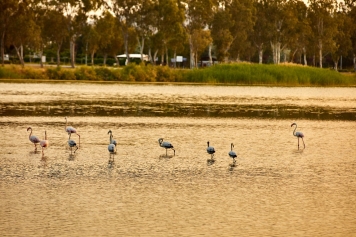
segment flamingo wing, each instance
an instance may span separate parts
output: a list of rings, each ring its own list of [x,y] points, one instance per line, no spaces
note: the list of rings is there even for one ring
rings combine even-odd
[[[207,149],[207,151],[210,155],[211,154],[215,153],[215,151],[214,147],[210,147],[210,145]]]
[[[31,137],[29,138],[32,143],[39,143],[40,141],[40,140],[37,136],[31,135],[33,136],[29,136]]]
[[[161,145],[162,147],[167,148],[173,148],[173,146],[170,142],[166,141],[164,142],[162,142]]]
[[[234,151],[230,151],[229,154],[230,157],[232,158],[236,158],[237,156],[235,152]]]
[[[115,145],[113,144],[109,144],[108,147],[108,151],[110,152],[114,152],[115,150]]]
[[[301,132],[296,132],[296,136],[299,137],[303,138],[304,136],[305,135]]]

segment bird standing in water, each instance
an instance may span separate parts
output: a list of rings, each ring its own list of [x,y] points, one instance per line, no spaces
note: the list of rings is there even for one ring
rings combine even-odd
[[[207,153],[210,154],[211,154],[211,159],[213,159],[215,151],[214,147],[213,147],[209,145],[210,143],[211,142],[207,141]]]
[[[291,126],[291,127],[295,125],[296,126],[293,132],[293,135],[297,137],[298,139],[298,151],[299,149],[299,139],[301,138],[303,142],[304,147],[305,149],[305,144],[303,138],[304,138],[304,134],[301,132],[295,132],[297,128],[297,124],[296,123],[292,123]]]
[[[69,137],[68,139],[72,138],[71,137],[71,134],[74,133],[78,135],[79,139],[79,145],[80,143],[80,136],[77,132],[76,129],[71,126],[67,126],[67,117],[65,117],[66,123],[65,127],[65,131],[68,133]]]
[[[72,153],[72,148],[75,147],[76,147],[75,152],[74,150],[74,154],[78,148],[79,148],[74,140],[70,139],[68,141],[68,145],[70,146],[71,150],[71,155]]]
[[[166,149],[166,157],[167,155],[167,149],[172,149],[174,152],[174,156],[175,154],[175,150],[173,146],[170,142],[166,141],[163,141],[163,138],[160,138],[158,141],[160,146]]]
[[[232,158],[234,163],[236,162],[235,158],[238,156],[236,154],[233,150],[234,145],[235,144],[231,143],[231,149],[229,153],[228,153],[231,158]]]
[[[116,140],[113,139],[112,131],[110,130],[109,129],[108,134],[110,134],[110,143],[108,144],[113,144],[115,149],[116,149],[117,144]]]
[[[29,135],[29,140],[33,143],[35,147],[35,151],[37,151],[37,143],[40,143],[40,139],[36,136],[34,135],[32,135],[32,129],[33,128],[29,127],[28,126],[27,131],[31,130],[30,134]]]
[[[46,130],[45,132],[45,136],[44,140],[42,140],[40,141],[40,145],[42,148],[42,157],[44,154],[43,149],[48,147],[49,145],[49,141],[47,139]]]
[[[110,164],[110,161],[114,161],[112,160],[111,159],[111,155],[115,156],[114,155],[116,152],[116,147],[117,143],[115,139],[114,141],[113,138],[112,131],[110,130],[109,129],[108,134],[110,134],[110,142],[108,146],[108,150],[110,154],[110,158],[109,162]]]

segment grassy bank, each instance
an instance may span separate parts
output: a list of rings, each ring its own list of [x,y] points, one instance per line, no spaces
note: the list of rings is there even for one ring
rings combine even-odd
[[[43,69],[39,68],[29,67],[22,68],[18,66],[10,66],[0,67],[0,79],[35,79],[58,80],[78,80],[101,81],[114,81],[147,82],[178,82],[215,84],[219,83],[228,84],[251,85],[293,86],[356,86],[356,73],[345,75],[329,69],[322,69],[310,67],[283,65],[269,65],[247,64],[241,63],[239,64],[224,64],[202,69],[187,70],[173,69],[167,67],[155,66],[148,66],[132,64],[122,68],[88,67],[84,66],[73,69],[67,68],[47,67]]]

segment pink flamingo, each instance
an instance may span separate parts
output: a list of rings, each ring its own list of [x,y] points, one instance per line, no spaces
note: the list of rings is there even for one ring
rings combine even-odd
[[[35,147],[35,151],[37,151],[37,143],[40,143],[40,139],[36,136],[34,135],[32,135],[32,129],[33,128],[29,127],[28,126],[27,131],[31,130],[30,134],[29,135],[29,140],[33,143]]]
[[[298,139],[298,151],[299,149],[299,138],[301,138],[303,142],[304,147],[305,149],[305,144],[303,138],[304,138],[304,134],[301,132],[295,132],[297,128],[297,124],[296,123],[292,123],[291,126],[291,127],[295,125],[296,126],[293,132],[293,135],[297,137]]]
[[[40,145],[42,148],[42,155],[44,155],[43,149],[48,147],[49,145],[49,141],[47,139],[46,130],[45,132],[45,136],[44,140],[42,140],[40,141]]]
[[[69,137],[70,140],[70,138],[72,133],[76,133],[78,135],[79,139],[79,146],[80,144],[80,136],[77,132],[76,129],[71,126],[67,126],[67,117],[65,117],[66,123],[65,127],[65,131],[68,133]]]

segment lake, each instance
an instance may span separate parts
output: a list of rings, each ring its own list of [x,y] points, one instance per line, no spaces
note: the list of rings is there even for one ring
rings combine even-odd
[[[89,83],[62,82],[50,83],[41,82],[19,83],[0,82],[0,132],[3,138],[0,147],[0,236],[356,236],[356,88],[282,87],[258,87],[207,85]],[[80,136],[80,148],[74,154],[67,145],[68,135],[65,131],[65,116],[68,120],[67,126],[74,126]],[[35,152],[34,146],[29,140],[28,126],[32,128],[34,134],[43,140],[45,130],[50,144],[42,154],[40,146]],[[118,142],[116,154],[112,155],[108,153],[109,129],[113,132],[114,139]],[[297,131],[304,132],[305,150],[301,141],[299,150],[297,137],[293,136],[292,122],[298,123]],[[159,137],[173,144],[175,152],[160,147],[158,141]],[[206,150],[208,140],[216,151],[213,161]],[[228,156],[232,143],[237,154],[236,163]],[[79,143],[79,137],[73,133],[70,138]]]

